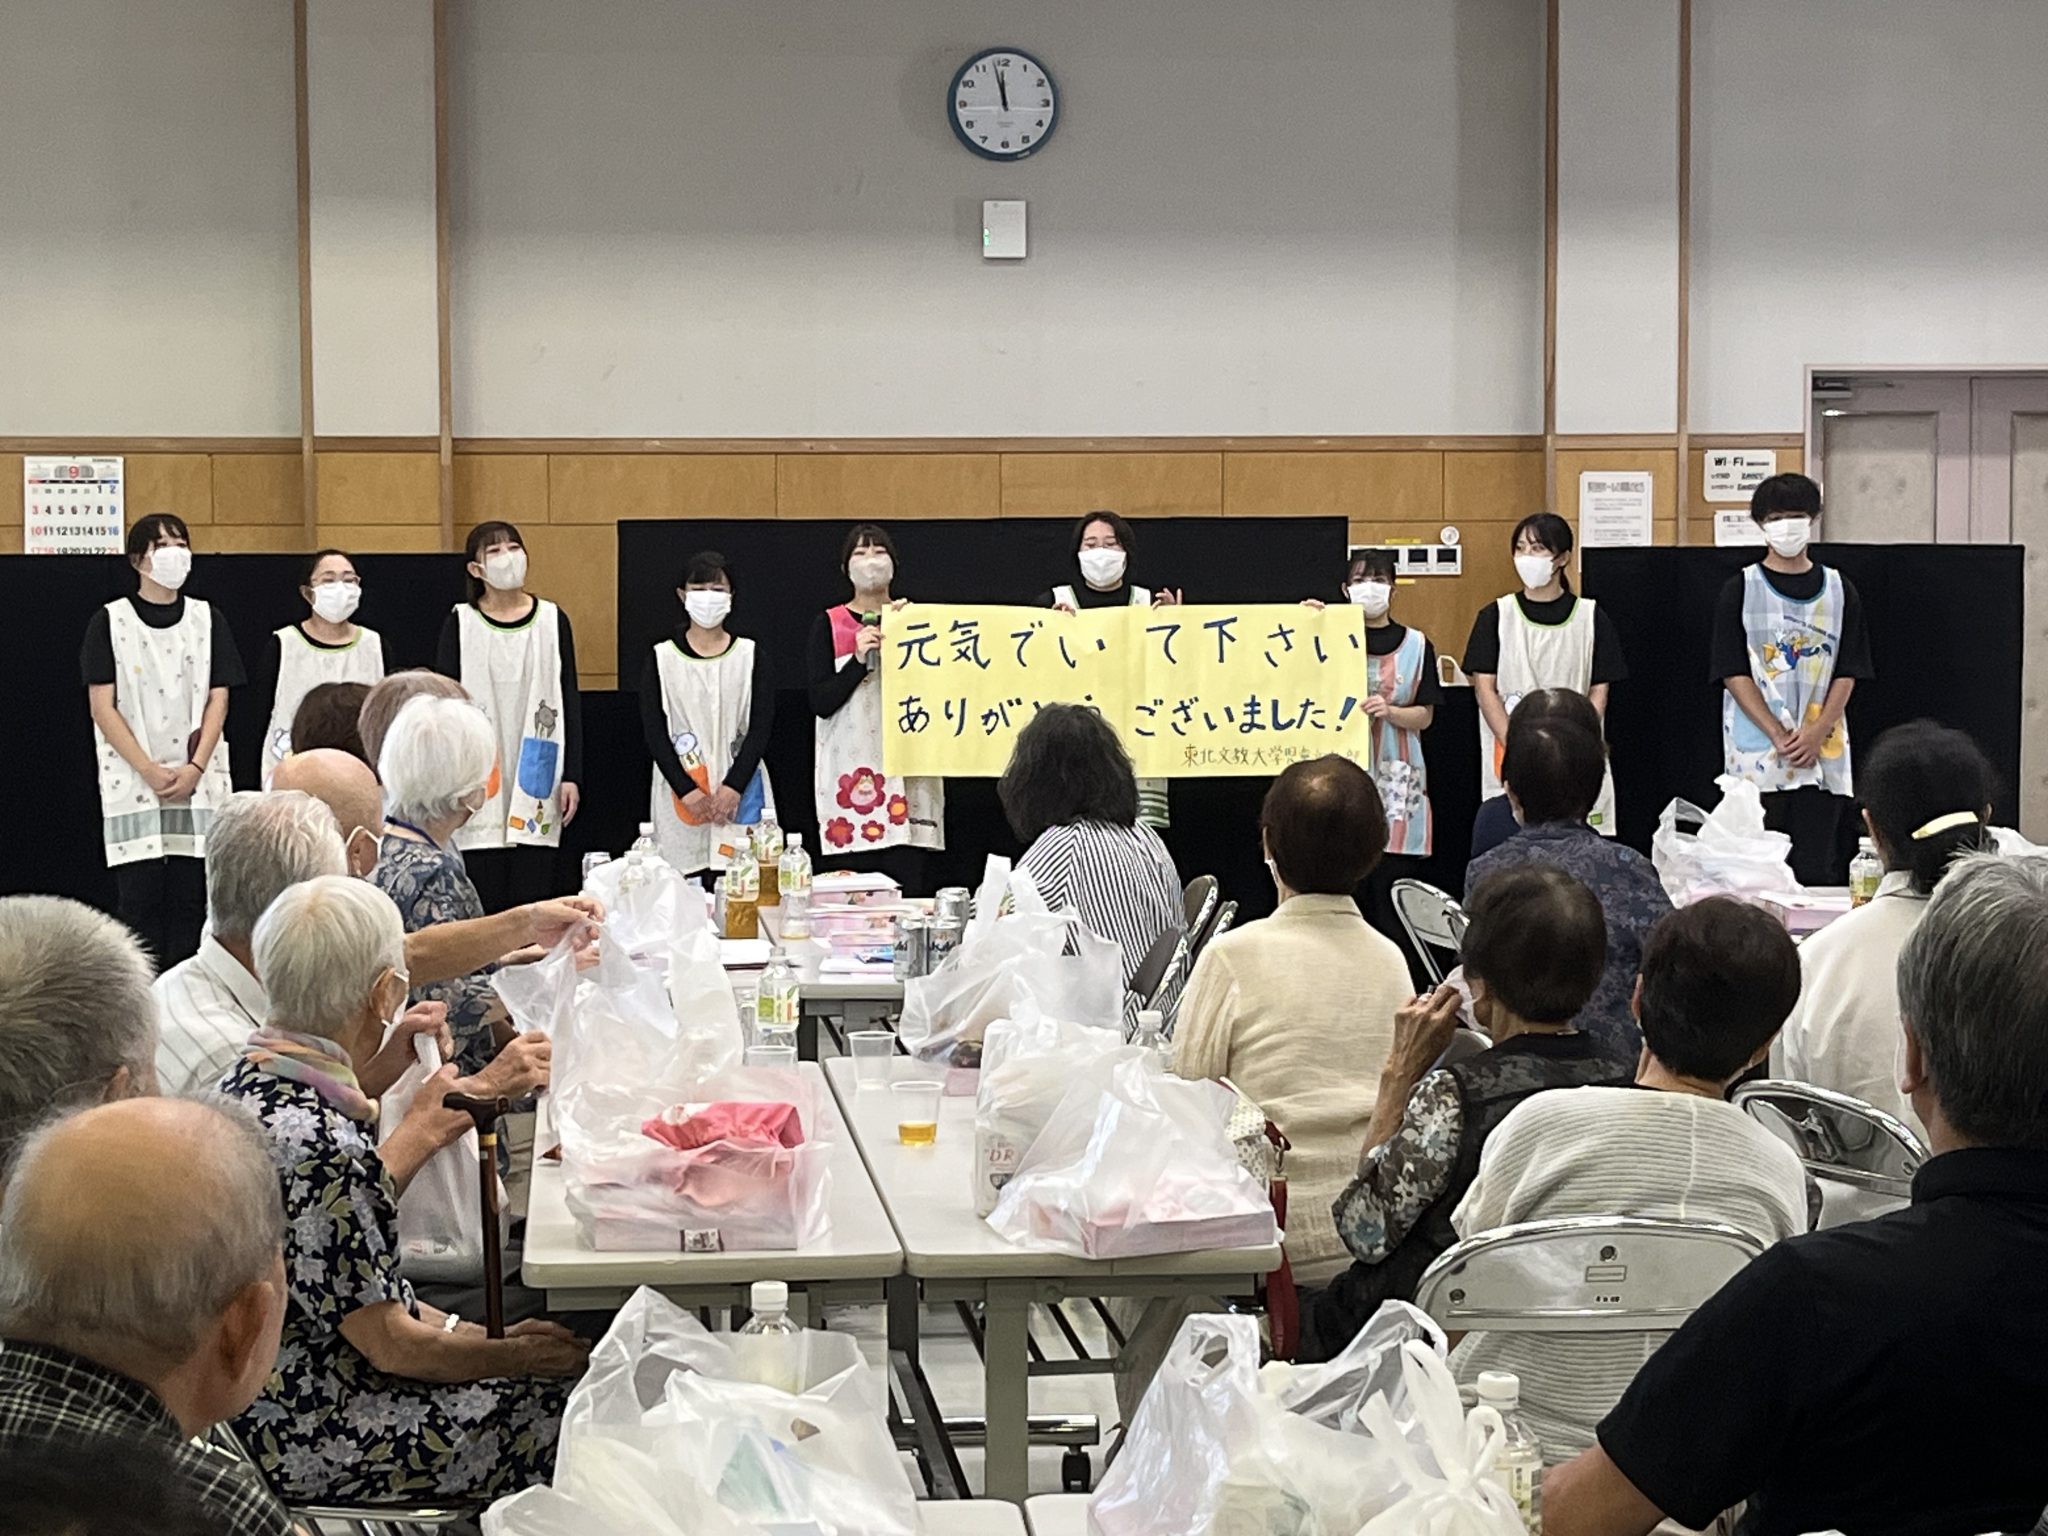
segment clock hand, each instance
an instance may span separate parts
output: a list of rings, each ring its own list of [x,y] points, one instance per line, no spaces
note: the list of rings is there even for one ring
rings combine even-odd
[[[999,67],[996,73],[1002,110],[1008,112],[1006,80],[1006,72]]]

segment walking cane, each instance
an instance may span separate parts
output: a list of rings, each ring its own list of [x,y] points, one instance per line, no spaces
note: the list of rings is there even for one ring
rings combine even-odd
[[[488,1338],[499,1339],[505,1336],[503,1309],[503,1268],[497,1163],[497,1123],[500,1116],[509,1112],[512,1104],[507,1097],[481,1098],[451,1093],[443,1096],[443,1108],[468,1114],[475,1125],[479,1146],[479,1171],[485,1280],[486,1329]]]

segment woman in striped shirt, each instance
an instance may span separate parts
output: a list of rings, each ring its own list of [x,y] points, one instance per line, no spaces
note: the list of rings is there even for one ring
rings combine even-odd
[[[1096,710],[1082,705],[1046,705],[1022,731],[998,790],[1012,830],[1028,846],[1020,864],[1052,909],[1073,908],[1091,931],[1121,946],[1126,987],[1152,946],[1166,931],[1180,932],[1185,923],[1181,884],[1172,857],[1155,831],[1139,822],[1138,790],[1133,765],[1115,732]],[[1126,993],[1126,1015],[1134,1015],[1138,1000]]]

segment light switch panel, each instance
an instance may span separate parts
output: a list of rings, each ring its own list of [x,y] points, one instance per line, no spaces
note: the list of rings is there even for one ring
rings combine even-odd
[[[983,203],[983,255],[986,260],[1021,260],[1027,256],[1027,206],[1024,200],[990,200]]]

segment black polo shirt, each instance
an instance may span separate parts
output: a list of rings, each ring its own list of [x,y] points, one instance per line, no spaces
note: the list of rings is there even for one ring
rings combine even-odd
[[[1748,1266],[1651,1357],[1597,1434],[1609,1457],[1646,1498],[1684,1525],[1700,1527],[1747,1498],[1743,1536],[1791,1536],[1834,1528],[1860,1536],[1938,1536],[2031,1529],[2048,1498],[2048,1152],[1965,1148],[1931,1159],[1914,1179],[1912,1206],[1883,1218],[1782,1241]]]

